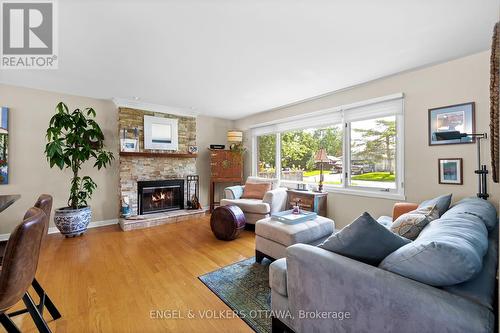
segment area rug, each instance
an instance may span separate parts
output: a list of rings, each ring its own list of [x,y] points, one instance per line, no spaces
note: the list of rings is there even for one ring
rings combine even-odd
[[[199,277],[199,279],[255,331],[259,333],[266,333],[271,332],[271,320],[270,316],[271,304],[271,291],[269,285],[269,267],[270,261],[264,259],[261,264],[255,263],[255,257],[238,262]]]

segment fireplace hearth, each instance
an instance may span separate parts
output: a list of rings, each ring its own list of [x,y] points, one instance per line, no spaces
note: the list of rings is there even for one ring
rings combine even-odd
[[[163,212],[184,209],[184,179],[170,179],[168,180],[142,181],[137,182],[138,194],[138,211],[139,215],[153,214]]]

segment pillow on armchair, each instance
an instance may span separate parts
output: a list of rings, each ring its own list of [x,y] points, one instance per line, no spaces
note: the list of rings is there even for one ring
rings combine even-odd
[[[258,199],[262,200],[267,192],[271,190],[272,184],[270,183],[251,183],[247,182],[245,185],[241,198],[248,199]]]
[[[246,183],[245,185],[250,183],[255,184],[260,184],[262,183],[271,184],[271,190],[273,190],[279,187],[279,182],[277,178],[268,178],[253,176],[249,176],[246,181]]]

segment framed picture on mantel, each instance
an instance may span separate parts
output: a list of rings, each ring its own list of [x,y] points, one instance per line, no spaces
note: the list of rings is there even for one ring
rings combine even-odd
[[[138,148],[138,140],[136,139],[120,139],[121,147],[121,151],[124,152],[135,152],[139,151]]]

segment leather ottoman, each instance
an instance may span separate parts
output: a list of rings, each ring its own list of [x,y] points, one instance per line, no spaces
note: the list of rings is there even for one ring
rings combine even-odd
[[[241,232],[244,228],[246,223],[244,214],[241,209],[237,206],[233,205],[223,206],[218,207],[212,212],[210,222],[211,229],[217,239],[224,240],[232,240],[238,237]]]

